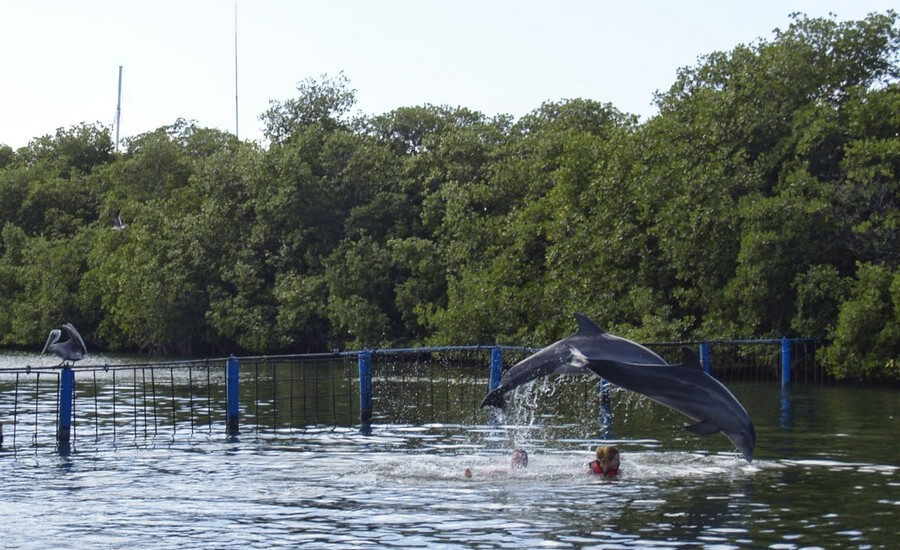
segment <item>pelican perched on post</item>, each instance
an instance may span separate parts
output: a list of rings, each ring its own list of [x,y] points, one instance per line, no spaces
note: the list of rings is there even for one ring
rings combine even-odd
[[[73,363],[81,359],[88,354],[84,341],[74,326],[70,323],[66,323],[62,325],[62,329],[55,329],[51,330],[41,354],[42,355],[49,350],[61,357],[63,361],[59,365],[63,365],[68,361]],[[60,343],[63,329],[67,334],[69,339]]]

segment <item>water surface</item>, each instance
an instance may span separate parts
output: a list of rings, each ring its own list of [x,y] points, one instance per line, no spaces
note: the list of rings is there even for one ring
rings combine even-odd
[[[799,386],[786,393],[771,383],[730,385],[755,420],[759,440],[752,465],[742,460],[722,435],[702,439],[681,429],[681,416],[623,391],[612,393],[613,422],[607,431],[589,416],[557,413],[553,403],[569,395],[550,391],[518,399],[519,408],[493,425],[485,412],[464,411],[478,421],[465,423],[391,422],[382,415],[367,436],[356,426],[243,426],[241,436],[229,440],[219,419],[211,417],[210,428],[139,433],[82,430],[68,454],[61,455],[40,428],[36,440],[0,450],[0,538],[5,546],[33,548],[117,547],[206,548],[327,546],[332,547],[669,547],[894,547],[900,531],[900,464],[896,444],[900,395],[895,389]],[[612,442],[622,449],[622,475],[609,482],[586,473],[593,446]],[[486,474],[486,469],[504,463],[515,446],[529,450],[529,468],[507,474]],[[0,417],[9,411],[10,394],[1,392]],[[466,466],[476,471],[470,480],[462,475]],[[469,406],[468,400],[448,401],[453,406]],[[401,392],[392,395],[399,401],[410,398]]]

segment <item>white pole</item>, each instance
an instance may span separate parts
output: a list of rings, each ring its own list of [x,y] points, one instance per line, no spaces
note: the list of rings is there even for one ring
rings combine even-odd
[[[239,129],[238,106],[238,60],[237,27],[237,0],[235,0],[234,7],[234,46],[235,80],[235,135],[239,140]]]
[[[118,97],[116,113],[116,122],[115,151],[118,152],[119,150],[120,118],[121,112],[121,102],[122,80],[122,74],[123,68],[120,64],[119,68],[118,83]]]

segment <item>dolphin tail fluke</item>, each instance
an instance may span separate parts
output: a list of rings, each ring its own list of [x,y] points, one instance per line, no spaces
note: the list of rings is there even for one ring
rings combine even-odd
[[[496,407],[500,409],[505,409],[505,392],[498,390],[493,390],[483,399],[480,405],[481,409],[489,406]]]

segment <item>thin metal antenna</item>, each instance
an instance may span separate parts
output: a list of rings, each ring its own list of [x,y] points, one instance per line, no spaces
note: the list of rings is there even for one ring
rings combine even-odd
[[[120,64],[118,74],[118,97],[116,113],[116,121],[115,152],[119,152],[120,117],[121,115],[121,103],[122,81],[122,77],[123,67]]]
[[[235,0],[234,7],[234,53],[235,75],[235,135],[239,140],[239,129],[238,106],[238,53],[237,30],[237,0]]]

